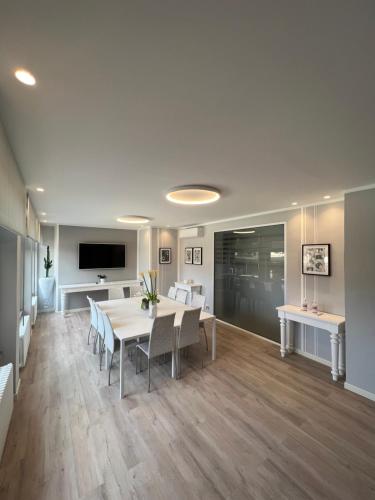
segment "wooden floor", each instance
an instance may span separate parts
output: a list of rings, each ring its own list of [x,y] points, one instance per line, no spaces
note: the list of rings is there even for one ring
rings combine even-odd
[[[193,352],[184,365],[183,379],[176,381],[169,378],[170,363],[153,366],[153,391],[148,395],[145,371],[136,377],[133,362],[127,361],[127,399],[119,400],[118,368],[113,370],[113,385],[108,388],[106,371],[99,373],[98,360],[86,343],[88,316],[86,312],[73,314],[65,319],[56,314],[41,315],[34,330],[27,366],[21,373],[22,381],[0,470],[0,498],[9,500],[128,499],[298,499],[375,499],[375,404],[344,390],[342,384],[333,384],[327,368],[295,355],[281,362],[277,346],[228,328],[218,327],[218,360],[212,364],[208,357],[203,371],[198,366],[198,352]]]

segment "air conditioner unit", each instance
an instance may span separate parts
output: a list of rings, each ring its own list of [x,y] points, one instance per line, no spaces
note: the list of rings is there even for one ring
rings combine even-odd
[[[190,238],[203,237],[204,235],[204,228],[202,227],[191,227],[189,228],[184,228],[179,230],[178,233],[178,237],[181,238]]]

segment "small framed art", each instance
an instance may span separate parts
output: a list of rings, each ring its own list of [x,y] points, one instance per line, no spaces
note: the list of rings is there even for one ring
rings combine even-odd
[[[159,248],[159,263],[162,264],[170,264],[171,262],[171,248]]]
[[[193,262],[193,248],[191,247],[185,247],[185,254],[184,263],[187,264],[192,264]]]
[[[202,265],[202,247],[194,247],[193,250],[193,264],[196,265]]]
[[[330,276],[330,244],[303,244],[302,247],[302,273],[307,275]]]

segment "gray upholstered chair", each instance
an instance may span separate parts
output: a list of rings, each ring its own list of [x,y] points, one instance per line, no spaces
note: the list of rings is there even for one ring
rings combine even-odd
[[[138,352],[142,352],[147,357],[148,363],[148,392],[150,392],[150,385],[151,381],[150,376],[150,360],[156,357],[173,351],[175,346],[175,331],[174,327],[175,313],[167,315],[155,317],[150,336],[148,341],[136,345],[136,373],[138,373]]]
[[[194,308],[198,308],[200,307],[204,312],[205,304],[205,300],[206,302],[205,296],[198,294],[193,294],[191,302],[191,306]],[[199,324],[200,328],[204,332],[206,347],[207,352],[208,350],[208,342],[207,333],[205,327],[205,322],[200,320]]]
[[[186,290],[181,289],[177,289],[175,300],[178,302],[185,304],[186,304],[187,297],[188,293]]]
[[[176,287],[171,286],[169,289],[168,294],[168,298],[175,300],[176,298],[176,294],[177,290]]]
[[[197,308],[184,311],[181,323],[177,337],[177,347],[176,351],[177,355],[177,377],[179,378],[181,374],[181,358],[180,353],[181,349],[185,348],[191,345],[199,343],[201,347],[202,345],[200,341],[200,332],[199,321],[201,310],[201,308]],[[203,369],[203,350],[201,356],[201,363]]]

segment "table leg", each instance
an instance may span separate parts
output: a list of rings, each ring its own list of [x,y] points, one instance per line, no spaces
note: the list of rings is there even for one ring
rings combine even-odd
[[[280,347],[281,357],[284,358],[286,354],[286,322],[285,318],[280,318]]]
[[[109,366],[109,351],[105,346],[105,369],[108,370]]]
[[[62,292],[61,295],[61,313],[64,317],[65,316],[66,306],[66,293]]]
[[[336,381],[338,380],[339,370],[338,372],[339,343],[338,334],[336,331],[335,333],[331,333],[330,337],[331,345],[331,349],[332,367],[331,371],[333,380]]]
[[[172,352],[172,361],[171,376],[172,378],[176,378],[176,350],[175,348]]]
[[[339,375],[342,376],[345,374],[345,337],[344,333],[340,333],[339,336],[339,361],[338,365]]]
[[[289,354],[293,353],[294,349],[294,326],[292,321],[288,320],[287,321],[286,327],[287,331],[287,349]]]
[[[212,337],[211,342],[212,358],[213,362],[216,358],[216,318],[213,318],[212,323]]]
[[[124,377],[125,379],[124,372],[125,352],[125,341],[121,339],[120,348],[120,399],[121,399],[126,396],[125,395],[125,382]]]

